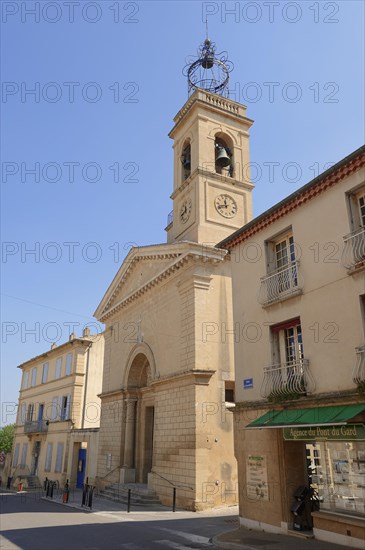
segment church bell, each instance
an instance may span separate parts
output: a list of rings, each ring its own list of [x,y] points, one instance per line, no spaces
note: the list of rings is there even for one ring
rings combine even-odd
[[[231,164],[230,157],[228,156],[226,148],[218,145],[217,148],[216,163],[219,167],[223,168],[228,166]]]

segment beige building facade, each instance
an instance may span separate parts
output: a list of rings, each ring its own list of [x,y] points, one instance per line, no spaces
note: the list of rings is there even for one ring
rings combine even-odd
[[[229,407],[234,400],[234,345],[206,344],[206,333],[218,323],[232,324],[231,268],[227,253],[215,247],[216,243],[251,219],[251,193],[253,186],[243,170],[249,159],[248,134],[252,121],[246,117],[245,106],[200,89],[194,92],[176,116],[170,136],[174,141],[174,166],[173,209],[167,225],[167,244],[133,248],[127,256],[96,311],[95,317],[105,325],[105,354],[98,466],[98,480],[100,487],[118,483],[143,483],[156,492],[162,503],[171,504],[175,486],[178,506],[198,510],[236,502],[237,467],[233,447],[233,419]]]
[[[61,486],[68,480],[72,487],[76,486],[81,487],[87,476],[92,483],[96,476],[96,461],[101,411],[99,395],[101,390],[104,353],[104,337],[102,333],[91,337],[89,329],[85,329],[82,338],[71,334],[68,342],[58,346],[53,344],[50,350],[18,366],[22,371],[22,378],[12,458],[12,474],[14,487],[21,478],[26,487],[40,486],[46,478],[59,482]]]
[[[234,314],[236,399],[235,416],[235,451],[238,462],[240,523],[246,527],[279,533],[294,531],[312,532],[316,538],[357,548],[365,548],[365,211],[365,148],[362,147],[217,245],[230,252],[233,282],[233,310]],[[219,334],[211,337],[211,346],[219,341]]]

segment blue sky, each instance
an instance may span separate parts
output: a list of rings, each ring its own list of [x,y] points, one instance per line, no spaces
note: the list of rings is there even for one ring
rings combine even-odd
[[[254,183],[254,212],[256,216],[364,143],[364,5],[363,1],[311,2],[175,2],[61,1],[40,1],[2,1],[2,26],[1,51],[2,85],[1,114],[2,118],[1,179],[2,201],[2,423],[13,422],[21,375],[15,366],[49,349],[53,340],[62,343],[68,338],[71,324],[79,335],[86,324],[95,322],[92,315],[130,246],[165,242],[166,215],[172,208],[172,143],[167,135],[173,124],[172,119],[187,99],[187,84],[182,72],[186,57],[194,54],[205,37],[205,18],[218,51],[227,50],[234,65],[230,83],[231,97],[247,105],[247,115],[256,121],[251,131],[251,158]]]

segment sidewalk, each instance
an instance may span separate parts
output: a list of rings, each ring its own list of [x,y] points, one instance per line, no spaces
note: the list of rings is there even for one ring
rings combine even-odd
[[[322,550],[349,550],[348,546],[339,545],[328,542],[319,541],[313,538],[306,538],[302,535],[298,534],[290,535],[274,534],[265,532],[250,530],[242,527],[233,531],[226,532],[213,538],[212,542],[219,548],[230,550]],[[363,547],[365,550],[365,541]]]

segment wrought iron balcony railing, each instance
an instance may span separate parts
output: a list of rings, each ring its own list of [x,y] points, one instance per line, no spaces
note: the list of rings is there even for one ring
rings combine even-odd
[[[365,345],[361,346],[356,348],[356,362],[353,371],[353,376],[352,376],[354,384],[364,384],[365,380]]]
[[[168,214],[167,221],[167,226],[168,226],[173,223],[173,211],[172,211]]]
[[[309,368],[309,360],[302,359],[297,361],[274,365],[264,368],[264,378],[261,387],[261,396],[265,398],[295,397],[313,392],[315,384]]]
[[[267,305],[290,296],[301,292],[303,285],[303,281],[299,271],[299,261],[293,261],[288,266],[276,270],[261,278],[261,284],[258,299],[262,305]]]
[[[47,420],[40,420],[36,421],[25,421],[24,426],[24,432],[27,433],[38,433],[47,432],[48,430],[49,421]]]
[[[344,248],[342,254],[342,262],[345,267],[349,270],[353,270],[363,266],[365,266],[365,227],[361,227],[361,228],[349,234],[344,237]]]

